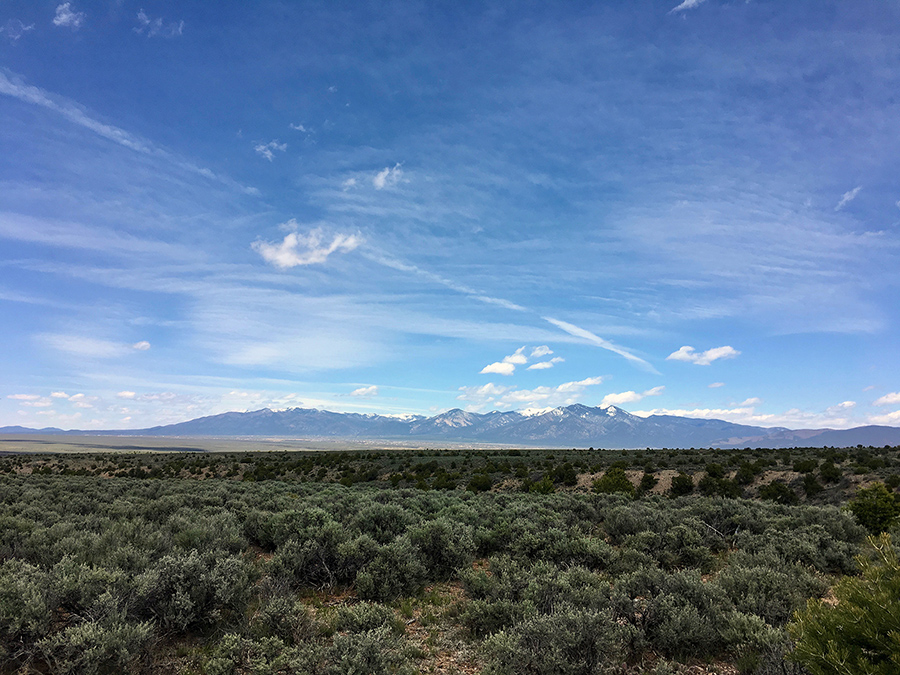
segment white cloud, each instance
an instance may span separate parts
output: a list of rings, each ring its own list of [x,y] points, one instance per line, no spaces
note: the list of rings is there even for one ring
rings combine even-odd
[[[650,372],[657,373],[656,369],[646,361],[613,343],[598,336],[592,332],[570,323],[552,318],[548,317],[542,317],[548,322],[573,336],[581,338],[590,342],[602,348],[622,356],[628,360],[639,365]]]
[[[152,347],[148,341],[140,341],[133,344],[132,349],[140,351],[145,351],[150,349]]]
[[[827,408],[826,409],[826,414],[833,416],[843,414],[851,410],[856,407],[856,402],[848,400]]]
[[[33,407],[41,407],[39,408],[51,407],[53,404],[52,399],[39,397],[38,400],[31,400],[23,401],[21,405]]]
[[[683,11],[695,8],[702,4],[706,0],[683,0],[683,2],[671,10],[670,9],[670,13],[674,13]]]
[[[257,241],[252,244],[253,249],[261,255],[265,261],[282,269],[325,262],[332,253],[339,252],[349,252],[357,248],[362,242],[361,236],[353,235],[335,234],[329,244],[323,243],[324,233],[321,228],[316,228],[304,235],[295,231],[288,234],[280,244]],[[293,219],[284,225],[295,228],[298,224]]]
[[[185,24],[183,20],[164,24],[162,18],[151,19],[142,9],[137,13],[137,18],[139,25],[132,30],[139,34],[144,34],[148,37],[163,36],[161,37],[171,38],[182,35]]]
[[[13,43],[17,42],[25,33],[34,29],[36,25],[32,24],[27,26],[21,21],[17,19],[10,19],[2,26],[0,26],[0,34],[2,34]]]
[[[378,395],[378,387],[375,385],[366,387],[362,387],[354,390],[350,393],[351,396],[364,397],[372,397]]]
[[[480,372],[480,374],[498,374],[506,376],[510,376],[514,374],[515,370],[515,365],[507,362],[495,362],[484,367]]]
[[[893,412],[875,416],[871,416],[867,419],[871,424],[887,425],[891,425],[893,426],[900,425],[900,410],[898,410]]]
[[[357,179],[351,177],[342,182],[342,190],[345,191],[349,190],[357,185]]]
[[[875,400],[872,405],[879,406],[892,405],[896,404],[900,404],[900,392],[892,392],[894,393],[889,393]]]
[[[725,386],[725,382],[715,382],[708,385],[708,388],[719,388]]]
[[[283,152],[287,150],[287,143],[279,143],[277,139],[266,143],[260,143],[254,146],[255,152],[269,161],[272,162],[274,158],[274,154],[276,151]]]
[[[308,133],[308,131],[304,126],[303,124],[298,124],[296,125],[290,122],[289,127],[290,129],[306,133]]]
[[[7,396],[7,398],[14,400],[25,401],[34,401],[38,400],[42,397],[38,395],[18,394],[17,394]]]
[[[754,404],[737,406],[732,408],[658,409],[631,412],[636,415],[644,417],[652,415],[669,415],[703,419],[718,419],[740,424],[767,427],[781,426],[793,429],[808,428],[847,428],[860,425],[860,420],[849,415],[855,407],[854,401],[845,401],[818,412],[805,411],[795,408],[774,414],[757,412]],[[878,423],[874,418],[870,418],[870,423]],[[756,399],[749,399],[750,403]]]
[[[694,348],[690,346],[683,346],[665,358],[668,360],[681,361],[701,365],[710,365],[714,360],[733,358],[741,353],[729,346],[724,346],[710,349],[704,352],[695,352]]]
[[[372,180],[373,185],[378,191],[386,188],[395,186],[402,179],[403,173],[401,168],[401,164],[397,163],[393,168],[387,167],[377,173]]]
[[[516,365],[523,365],[527,362],[528,358],[524,354],[525,346],[524,346],[517,349],[514,353],[503,358],[503,362],[506,363]]]
[[[657,386],[642,393],[638,393],[634,391],[630,391],[619,393],[614,393],[606,395],[601,402],[601,406],[618,405],[639,401],[648,396],[657,396],[662,394],[665,388],[664,386]]]
[[[116,394],[118,398],[127,399],[133,399],[136,397],[136,393],[132,391],[121,391]]]
[[[549,361],[539,362],[534,364],[528,367],[527,370],[537,370],[550,369],[557,363],[565,362],[562,357],[555,357]]]
[[[849,203],[855,199],[861,190],[863,186],[857,186],[857,187],[843,194],[840,200],[833,210],[837,211],[840,210]]]
[[[475,411],[488,407],[504,410],[515,409],[564,406],[576,403],[583,397],[587,388],[601,384],[603,377],[593,377],[577,381],[563,383],[554,387],[541,386],[531,390],[520,390],[513,387],[500,386],[491,383],[478,387],[459,387],[461,394],[456,399],[468,402],[467,410]]]
[[[531,354],[531,358],[539,358],[550,355],[554,353],[549,347],[545,345],[541,345],[536,347],[532,349]]]
[[[70,397],[66,393],[61,391],[56,391],[58,392],[51,392],[50,397],[53,398],[67,399]]]
[[[85,394],[81,393],[77,393],[79,394],[72,395],[68,400],[73,402],[82,400],[86,398]]]
[[[762,402],[760,398],[756,397],[752,397],[747,399],[739,404],[739,407],[752,407],[757,405]]]
[[[513,354],[506,356],[499,362],[492,363],[484,367],[479,374],[498,374],[506,376],[510,376],[514,374],[516,365],[525,365],[528,360],[524,353],[526,347],[523,346],[515,350]]]
[[[76,31],[83,23],[86,15],[82,12],[77,12],[72,9],[70,2],[66,2],[57,6],[55,16],[53,20],[53,24],[60,27],[69,27]]]

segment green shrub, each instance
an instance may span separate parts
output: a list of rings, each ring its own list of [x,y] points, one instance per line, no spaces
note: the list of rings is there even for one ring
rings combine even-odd
[[[478,493],[479,492],[485,492],[491,490],[493,482],[490,476],[486,473],[479,473],[472,478],[467,486],[467,490]]]
[[[428,573],[429,579],[440,580],[449,578],[458,568],[471,562],[475,549],[471,527],[441,517],[411,529],[408,533],[409,541],[419,550],[419,556]]]
[[[126,672],[129,666],[140,658],[153,637],[152,623],[128,623],[121,620],[101,622],[90,621],[68,627],[40,641],[38,645],[47,661],[52,665],[54,673],[86,675],[115,674]]]
[[[872,557],[860,557],[861,576],[841,579],[833,588],[836,604],[811,599],[804,610],[798,612],[787,628],[796,646],[790,657],[802,664],[813,675],[830,675],[834,673],[863,673],[873,675],[886,675],[897,673],[900,662],[900,637],[897,630],[900,625],[900,604],[896,601],[900,594],[900,561],[888,535],[884,534],[877,539],[869,539],[873,549]]]
[[[404,624],[396,618],[394,612],[386,605],[367,602],[361,602],[353,605],[341,607],[338,611],[334,626],[336,630],[344,632],[352,632],[357,633],[375,630],[386,626],[396,634],[402,634],[405,628]]]
[[[835,483],[841,480],[843,474],[840,468],[836,467],[832,461],[826,460],[820,467],[819,471],[822,479],[825,483]]]
[[[824,490],[824,487],[819,483],[814,474],[808,472],[803,479],[803,485],[805,493],[809,497],[814,497],[819,494]]]
[[[621,662],[625,653],[625,647],[635,629],[631,626],[623,626],[616,622],[610,613],[586,611],[569,608],[562,608],[550,614],[531,616],[507,630],[495,634],[486,641],[485,650],[488,656],[486,675],[595,675],[603,666]]]
[[[725,478],[725,472],[724,468],[721,464],[715,463],[710,463],[705,466],[706,475],[714,479],[720,479]]]
[[[356,575],[356,588],[361,598],[369,600],[378,600],[382,601],[413,594],[419,590],[425,582],[427,571],[419,557],[419,552],[405,535],[380,550],[372,561]]]
[[[594,492],[605,494],[620,493],[632,496],[635,492],[635,488],[628,478],[624,469],[620,466],[613,466],[605,472],[603,476],[595,480],[592,485]]]
[[[671,486],[669,491],[671,496],[676,497],[690,494],[694,489],[694,485],[692,477],[684,472],[681,472],[672,478]]]
[[[900,518],[900,497],[892,492],[883,483],[876,483],[868,488],[860,489],[846,507],[854,514],[860,524],[872,533],[877,534],[886,530]]]
[[[642,494],[649,492],[657,485],[659,481],[653,473],[645,470],[645,472],[642,476],[638,488],[638,492]]]
[[[782,482],[778,481],[774,481],[760,487],[759,492],[760,498],[767,500],[774,501],[781,504],[796,504],[799,500],[796,493],[789,486]]]
[[[44,635],[49,631],[52,617],[52,610],[56,607],[57,599],[56,589],[49,574],[38,568],[20,560],[8,560],[0,565],[0,643],[10,644],[20,640],[32,640]]]
[[[251,635],[257,639],[272,637],[278,638],[289,645],[308,640],[316,633],[316,623],[309,608],[302,603],[294,601],[291,597],[279,594],[266,600],[251,618],[249,627]]]

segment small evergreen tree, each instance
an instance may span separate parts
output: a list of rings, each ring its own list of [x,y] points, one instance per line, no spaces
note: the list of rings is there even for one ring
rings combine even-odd
[[[845,577],[834,586],[833,591],[838,603],[833,605],[820,600],[810,600],[805,609],[797,612],[787,628],[796,645],[791,658],[800,663],[814,675],[860,674],[871,675],[887,675],[900,672],[900,584],[900,562],[887,534],[883,534],[878,538],[869,538],[874,550],[872,558],[860,557],[861,577]]]
[[[593,491],[600,493],[622,493],[634,496],[635,488],[628,478],[624,469],[620,466],[614,466],[605,472],[603,476],[593,482]]]

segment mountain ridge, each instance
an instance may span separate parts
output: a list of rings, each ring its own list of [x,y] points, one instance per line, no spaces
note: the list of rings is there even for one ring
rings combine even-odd
[[[867,445],[900,445],[900,428],[872,425],[840,430],[772,428],[738,424],[716,419],[703,419],[664,415],[637,416],[615,406],[591,407],[579,404],[539,411],[497,411],[474,413],[456,408],[433,416],[342,413],[312,408],[264,409],[245,412],[226,412],[173,424],[133,430],[67,431],[51,428],[0,427],[0,434],[15,434],[243,437],[268,436],[365,440],[411,440],[460,443],[479,442],[542,447],[584,446],[616,448],[759,447],[813,447]]]

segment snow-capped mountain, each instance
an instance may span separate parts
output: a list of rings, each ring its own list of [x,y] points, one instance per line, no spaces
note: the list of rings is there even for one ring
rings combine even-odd
[[[900,427],[871,426],[842,430],[796,430],[739,425],[725,421],[658,415],[641,418],[614,406],[596,407],[576,405],[539,410],[477,413],[454,409],[429,418],[416,415],[387,415],[343,413],[301,408],[224,413],[175,424],[139,430],[95,432],[47,430],[34,431],[16,427],[0,428],[0,433],[46,433],[117,434],[159,436],[259,436],[278,437],[455,442],[479,442],[526,446],[619,448],[849,446],[861,443],[867,445],[900,445]]]

